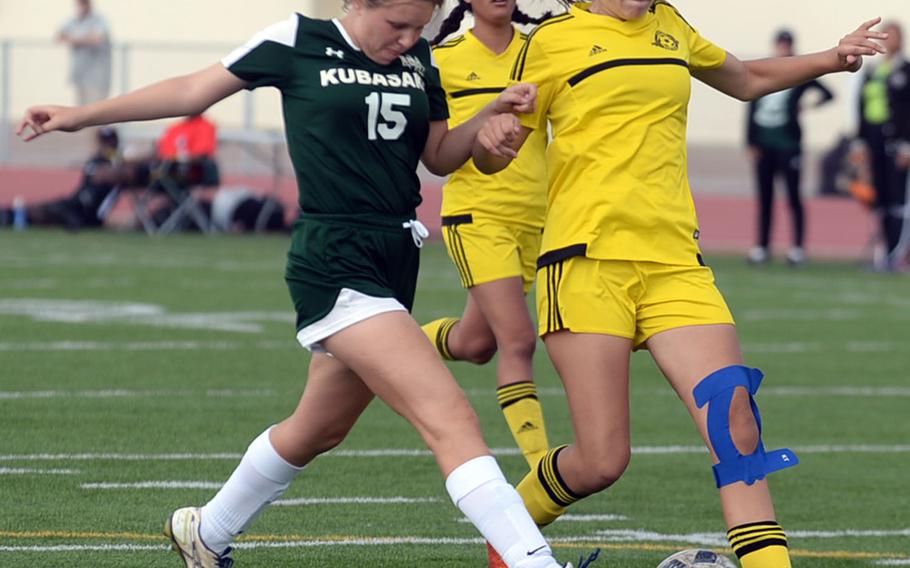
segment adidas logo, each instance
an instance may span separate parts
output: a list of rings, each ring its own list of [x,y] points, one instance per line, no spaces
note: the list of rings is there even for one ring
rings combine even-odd
[[[601,54],[607,52],[607,50],[599,45],[595,44],[591,49],[589,53],[589,57]]]
[[[539,429],[531,422],[529,421],[522,424],[518,430],[518,434],[533,431]]]
[[[481,79],[479,75],[478,75],[474,72],[472,72],[468,75],[467,80],[470,81],[477,81]]]

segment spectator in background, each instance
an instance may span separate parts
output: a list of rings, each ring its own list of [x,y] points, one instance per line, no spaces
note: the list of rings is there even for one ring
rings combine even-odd
[[[214,158],[217,150],[217,130],[216,126],[200,114],[189,116],[168,128],[162,136],[158,143],[158,155],[159,159],[181,162],[185,162],[205,158]]]
[[[899,245],[904,222],[903,205],[905,200],[910,162],[910,65],[903,56],[902,28],[892,21],[882,28],[890,36],[883,42],[888,54],[883,59],[864,73],[860,97],[860,115],[859,138],[863,143],[872,174],[872,183],[875,188],[877,209],[881,219],[881,227],[886,253],[876,260],[875,270],[893,271],[899,267]]]
[[[107,211],[115,200],[113,192],[117,184],[107,172],[120,167],[119,138],[116,130],[110,127],[102,127],[96,131],[96,148],[94,154],[84,165],[80,182],[74,194],[65,198],[26,206],[21,224],[44,225],[59,225],[71,230],[102,227]],[[0,209],[0,227],[12,225],[16,215],[14,209]]]
[[[77,14],[62,26],[57,36],[58,41],[67,44],[71,50],[70,80],[76,89],[78,105],[82,105],[105,99],[109,95],[111,83],[111,56],[110,33],[106,20],[93,9],[91,0],[76,0]]]
[[[196,114],[172,124],[166,129],[156,144],[155,152],[147,155],[134,155],[98,174],[98,176],[116,185],[126,187],[146,187],[161,174],[162,165],[167,163],[173,167],[167,173],[189,182],[197,182],[204,175],[203,166],[214,164],[217,150],[217,126],[200,114]]]
[[[774,187],[775,179],[779,176],[785,180],[793,225],[793,244],[787,254],[787,262],[795,267],[807,261],[804,245],[805,229],[805,214],[800,193],[802,163],[801,130],[799,115],[804,106],[801,102],[803,95],[812,90],[818,91],[820,96],[814,106],[824,105],[834,99],[832,94],[819,80],[813,80],[797,87],[765,96],[754,101],[749,105],[747,140],[755,171],[759,207],[757,243],[749,252],[748,259],[752,264],[762,264],[770,261],[770,234],[772,226]],[[774,49],[775,57],[790,57],[794,55],[794,38],[791,32],[783,30],[776,35]]]

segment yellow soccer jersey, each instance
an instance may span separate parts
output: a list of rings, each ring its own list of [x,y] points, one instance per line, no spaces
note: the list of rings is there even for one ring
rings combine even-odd
[[[700,36],[670,5],[660,1],[641,19],[627,22],[589,12],[590,3],[576,3],[568,13],[544,23],[533,32],[513,66],[511,80],[538,84],[539,92],[537,112],[521,116],[523,125],[543,132],[549,119],[554,134],[548,150],[549,187],[547,216],[540,265],[569,256],[584,255],[592,258],[634,260],[683,265],[699,264],[698,225],[687,174],[686,132],[692,70],[719,68],[726,60],[726,52]]]
[[[547,137],[546,128],[531,135],[517,160],[506,170],[493,176],[487,176],[478,171],[470,160],[450,177],[443,190],[442,216],[470,214],[478,218],[489,218],[539,228],[543,226],[546,205],[547,183],[545,152]],[[468,120],[489,103],[508,85],[512,65],[525,43],[526,37],[515,30],[513,40],[506,51],[498,55],[490,50],[470,32],[439,46],[434,50],[450,112],[449,127],[453,128]]]

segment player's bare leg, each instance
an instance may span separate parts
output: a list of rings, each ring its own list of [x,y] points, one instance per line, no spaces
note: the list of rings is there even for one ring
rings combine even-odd
[[[693,392],[704,379],[716,371],[742,365],[743,359],[735,327],[731,325],[704,325],[678,328],[657,334],[648,340],[647,344],[656,362],[687,408],[711,453],[713,464],[720,461],[713,447],[708,426],[708,405],[698,408]],[[741,481],[720,487],[720,498],[731,541],[745,568],[786,567],[791,566],[786,546],[786,538],[776,519],[767,479],[762,479],[750,484]],[[750,403],[749,393],[741,386],[734,391],[729,414],[730,430],[729,434],[739,453],[749,455],[755,451],[760,440],[760,434]],[[756,543],[766,543],[765,547],[744,554],[738,543],[750,542],[750,548],[756,548]]]

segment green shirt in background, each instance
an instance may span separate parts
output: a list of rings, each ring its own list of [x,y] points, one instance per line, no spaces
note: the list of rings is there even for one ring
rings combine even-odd
[[[890,120],[890,116],[888,92],[888,80],[891,74],[893,68],[891,62],[885,60],[877,66],[870,79],[863,88],[864,102],[863,112],[865,121],[871,124],[879,125],[884,124]]]

